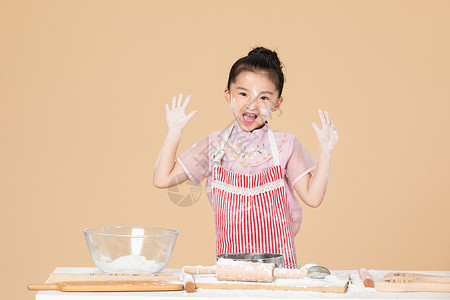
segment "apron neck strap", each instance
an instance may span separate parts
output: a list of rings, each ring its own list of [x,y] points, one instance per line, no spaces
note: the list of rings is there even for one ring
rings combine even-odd
[[[276,142],[274,134],[271,128],[269,126],[268,129],[268,134],[271,150],[272,155],[275,167],[280,165],[278,148]]]
[[[232,131],[234,127],[234,123],[232,126],[228,128],[226,133],[223,139],[222,140],[220,148],[223,149],[224,149],[225,144],[227,143],[229,138],[231,135]]]

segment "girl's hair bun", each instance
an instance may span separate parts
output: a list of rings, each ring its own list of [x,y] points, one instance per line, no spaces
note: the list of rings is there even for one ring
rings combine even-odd
[[[237,77],[240,73],[245,71],[256,72],[262,71],[267,72],[269,77],[275,85],[281,96],[285,79],[282,69],[282,64],[280,61],[276,52],[263,47],[257,47],[249,52],[247,56],[241,58],[235,62],[231,68],[228,81],[227,88],[230,89],[231,83],[235,82]]]
[[[282,68],[282,66],[281,61],[280,61],[276,52],[271,50],[264,47],[257,47],[253,49],[248,53],[248,56],[259,55],[264,56],[270,59],[280,68]]]

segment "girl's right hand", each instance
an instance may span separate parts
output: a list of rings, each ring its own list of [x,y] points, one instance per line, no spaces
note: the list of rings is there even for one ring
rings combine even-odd
[[[173,99],[172,104],[172,108],[170,111],[168,104],[165,105],[166,111],[166,119],[168,127],[169,134],[180,134],[185,126],[190,120],[198,111],[193,111],[187,115],[185,114],[187,106],[189,103],[191,97],[192,96],[188,95],[183,104],[183,94],[180,94],[178,98],[178,103],[176,100],[176,95]]]

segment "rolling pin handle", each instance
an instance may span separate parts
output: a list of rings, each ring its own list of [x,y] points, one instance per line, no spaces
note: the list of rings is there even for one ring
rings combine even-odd
[[[194,277],[193,275],[188,273],[184,273],[184,277],[183,282],[184,288],[187,293],[190,293],[195,292],[196,288],[195,284]]]
[[[215,265],[213,266],[206,266],[208,267],[202,266],[184,266],[182,270],[184,273],[195,274],[216,274],[216,267]]]
[[[57,284],[28,284],[27,288],[31,291],[48,290],[58,290],[59,288]]]

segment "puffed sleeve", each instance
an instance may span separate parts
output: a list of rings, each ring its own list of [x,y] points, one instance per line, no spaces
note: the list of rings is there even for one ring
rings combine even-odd
[[[307,174],[312,172],[316,166],[316,162],[308,150],[294,137],[293,140],[292,152],[286,166],[286,175],[289,183],[293,187],[297,181]]]
[[[199,184],[208,176],[210,172],[209,149],[209,136],[203,139],[182,153],[177,159],[178,162],[184,170],[193,184],[197,186]]]

